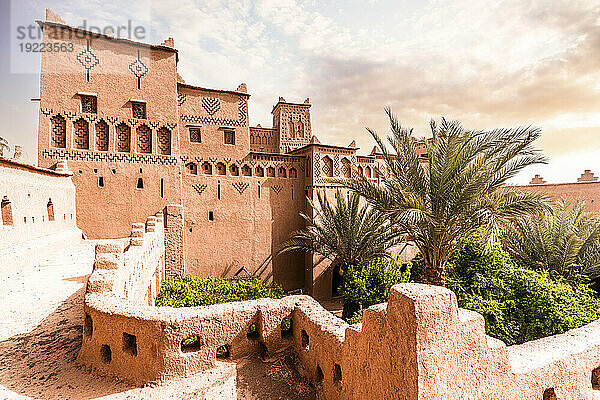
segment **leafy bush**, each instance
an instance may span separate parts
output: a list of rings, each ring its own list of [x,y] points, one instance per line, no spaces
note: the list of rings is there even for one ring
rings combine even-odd
[[[455,292],[460,307],[476,311],[484,316],[486,323],[486,330],[489,335],[500,339],[509,344],[516,344],[564,332],[570,329],[582,326],[600,317],[600,301],[594,292],[585,285],[575,282],[569,283],[560,277],[553,278],[543,272],[535,271],[515,265],[506,252],[497,245],[486,246],[485,241],[481,236],[475,235],[463,241],[457,248],[449,260],[447,279],[447,287]]]
[[[366,308],[372,305],[387,302],[390,288],[397,283],[408,282],[410,274],[410,264],[402,264],[399,260],[399,253],[391,258],[381,257],[375,259],[360,266],[351,266],[344,271],[344,281],[342,291],[343,298],[345,303],[357,305],[357,309]],[[354,310],[349,316],[345,316],[347,321],[359,322],[363,314]]]
[[[156,306],[185,307],[200,306],[262,298],[280,298],[284,296],[283,290],[280,286],[268,287],[261,282],[255,279],[249,280],[230,281],[216,278],[202,278],[186,275],[186,276],[164,281],[161,286],[159,294],[156,299]]]

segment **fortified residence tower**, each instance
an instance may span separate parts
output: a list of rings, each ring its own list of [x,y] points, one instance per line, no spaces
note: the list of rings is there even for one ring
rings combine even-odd
[[[312,131],[309,99],[296,103],[280,98],[272,109],[273,127],[250,126],[248,118],[249,95],[245,83],[232,90],[210,89],[185,83],[177,72],[178,52],[171,37],[158,46],[93,33],[67,25],[59,16],[47,9],[46,21],[37,21],[43,32],[43,43],[66,43],[73,51],[42,53],[38,148],[39,167],[53,168],[61,161],[67,161],[76,188],[77,224],[89,238],[128,237],[132,223],[166,208],[165,219],[167,241],[166,256],[180,266],[178,272],[202,276],[234,276],[242,273],[254,275],[266,281],[275,281],[288,290],[302,288],[317,298],[331,297],[333,271],[328,262],[299,254],[273,258],[274,251],[294,231],[304,226],[298,212],[307,212],[307,198],[314,198],[316,190],[336,190],[331,178],[351,176],[352,168],[371,179],[377,180],[375,168],[382,155],[375,149],[368,155],[358,155],[356,145],[338,146],[320,143]]]

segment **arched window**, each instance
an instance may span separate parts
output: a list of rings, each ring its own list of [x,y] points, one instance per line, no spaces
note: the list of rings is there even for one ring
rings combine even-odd
[[[117,152],[131,152],[131,128],[123,122],[117,126]]]
[[[244,165],[242,168],[242,175],[245,176],[252,176],[252,170],[248,165]]]
[[[365,173],[366,178],[370,179],[371,177],[371,168],[368,166],[366,166],[364,171]]]
[[[220,162],[216,164],[216,173],[219,175],[226,175],[226,167],[224,163]]]
[[[328,156],[324,156],[322,160],[323,164],[322,169],[323,174],[324,174],[329,177],[333,177],[333,163],[332,159]]]
[[[101,151],[108,151],[109,143],[109,126],[104,120],[100,120],[95,126],[96,146],[96,150]]]
[[[206,175],[212,175],[212,165],[208,162],[204,162],[202,165],[202,173]]]
[[[364,173],[363,170],[362,166],[358,166],[357,169],[359,175],[362,176],[363,176]]]
[[[47,204],[47,209],[48,221],[55,221],[54,211],[53,204],[51,199],[50,198]]]
[[[163,155],[171,155],[171,134],[170,130],[165,127],[163,127],[158,130],[157,137],[159,153]]]
[[[141,125],[136,129],[137,137],[137,151],[140,153],[152,153],[152,133],[150,129],[147,125]]]
[[[80,118],[74,122],[73,139],[73,147],[77,149],[85,149],[85,150],[89,149],[89,125],[87,121],[82,118]]]
[[[350,178],[351,177],[351,173],[352,171],[350,162],[347,158],[343,157],[341,161],[341,166],[342,176],[346,178]]]
[[[289,178],[297,178],[297,171],[294,167],[290,168],[289,173]]]
[[[257,166],[255,169],[255,175],[261,177],[265,176],[264,175],[264,170],[261,166]]]
[[[268,167],[267,170],[267,176],[270,177],[275,177],[275,168],[273,167]]]
[[[287,177],[287,173],[286,169],[282,166],[278,168],[278,176],[283,178]]]
[[[60,115],[55,115],[51,120],[51,146],[57,148],[66,148],[66,122],[64,118]]]
[[[196,163],[190,162],[186,164],[186,172],[189,174],[193,175],[197,175],[198,171],[197,170],[197,165],[195,164]]]
[[[239,167],[237,165],[233,164],[232,164],[229,169],[230,171],[230,175],[235,176],[239,176]]]

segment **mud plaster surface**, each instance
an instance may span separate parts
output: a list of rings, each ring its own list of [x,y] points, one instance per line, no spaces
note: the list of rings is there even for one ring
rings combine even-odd
[[[84,241],[68,248],[57,246],[37,259],[8,265],[1,263],[0,272],[0,399],[34,398],[39,399],[165,399],[315,399],[314,389],[303,380],[294,369],[295,359],[289,352],[263,362],[257,357],[241,360],[237,363],[218,363],[216,368],[197,375],[158,386],[134,387],[115,380],[92,375],[73,364],[81,344],[83,318],[82,305],[85,284],[91,271],[93,259],[93,241]]]

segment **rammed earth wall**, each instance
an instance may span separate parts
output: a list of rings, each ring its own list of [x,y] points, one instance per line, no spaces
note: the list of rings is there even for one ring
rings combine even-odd
[[[485,335],[484,318],[477,313],[458,308],[455,295],[445,288],[416,284],[399,284],[391,289],[389,302],[371,307],[364,312],[362,324],[349,325],[331,314],[309,296],[289,296],[282,299],[266,299],[187,308],[153,307],[152,303],[165,272],[164,255],[164,220],[161,213],[142,224],[134,224],[130,239],[105,241],[97,244],[94,271],[89,280],[84,304],[85,318],[83,341],[78,362],[102,374],[112,375],[139,384],[190,375],[213,367],[220,356],[223,361],[232,361],[257,352],[273,353],[291,346],[299,358],[303,373],[315,382],[326,399],[518,399],[528,400],[547,399],[576,400],[599,398],[600,389],[600,321],[559,335],[508,348],[500,341]],[[291,322],[291,330],[285,329],[287,320]]]

